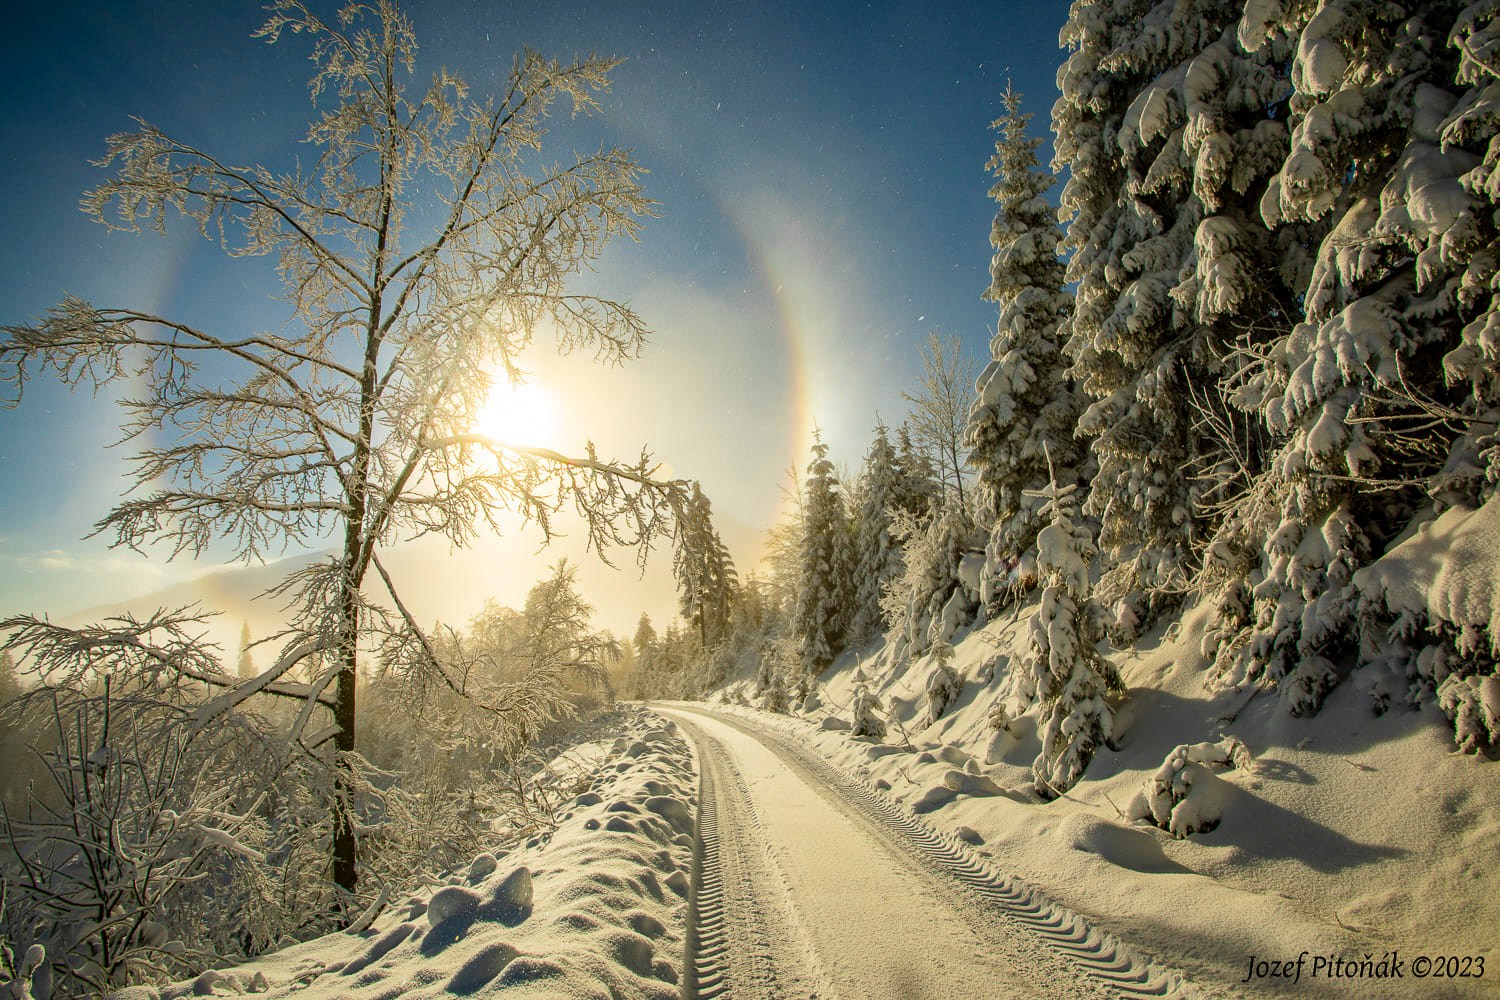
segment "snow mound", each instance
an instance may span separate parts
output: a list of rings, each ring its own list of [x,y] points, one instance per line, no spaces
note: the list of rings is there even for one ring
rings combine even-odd
[[[689,748],[673,724],[638,709],[625,719],[626,733],[585,778],[593,787],[565,803],[552,819],[556,825],[511,853],[498,849],[478,854],[464,870],[436,880],[432,888],[394,903],[361,932],[331,934],[229,969],[216,969],[165,988],[131,987],[128,1000],[172,1000],[192,996],[256,994],[271,998],[395,997],[430,998],[503,991],[506,996],[549,998],[605,996],[657,1000],[677,998],[690,870],[696,779]]]
[[[1090,813],[1073,813],[1062,819],[1055,832],[1056,839],[1070,850],[1095,855],[1117,867],[1143,873],[1162,873],[1187,871],[1167,858],[1158,840],[1146,831],[1131,828]]]
[[[1220,741],[1178,746],[1168,753],[1161,767],[1146,780],[1142,789],[1126,808],[1126,815],[1133,820],[1148,820],[1178,838],[1215,829],[1221,821],[1230,795],[1228,787],[1213,771],[1213,767],[1249,769],[1252,765],[1248,751],[1240,741],[1231,736]]]

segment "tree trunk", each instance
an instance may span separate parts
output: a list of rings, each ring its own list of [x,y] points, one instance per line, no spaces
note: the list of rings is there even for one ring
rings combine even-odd
[[[335,746],[339,756],[335,767],[334,780],[332,868],[334,882],[352,898],[357,884],[357,840],[352,812],[354,792],[347,755],[355,750],[358,623],[357,585],[349,578],[354,569],[352,561],[347,563],[342,613],[342,635],[339,652],[342,667],[336,680],[334,712],[334,720],[338,728]],[[351,548],[354,535],[351,530]]]

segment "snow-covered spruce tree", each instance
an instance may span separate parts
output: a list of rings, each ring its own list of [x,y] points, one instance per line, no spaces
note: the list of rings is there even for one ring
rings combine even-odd
[[[653,692],[651,681],[657,657],[658,643],[658,636],[648,614],[643,612],[640,617],[631,641],[631,647],[635,656],[636,666],[635,686],[639,697],[648,697]]]
[[[1448,491],[1451,499],[1489,500],[1500,482],[1500,309],[1500,299],[1494,293],[1500,270],[1500,240],[1493,213],[1475,212],[1472,218],[1480,233],[1467,247],[1455,247],[1454,259],[1466,261],[1457,295],[1465,323],[1458,342],[1444,358],[1444,373],[1452,387],[1464,387],[1463,419],[1468,425],[1452,449],[1438,485]],[[1500,144],[1494,141],[1500,126],[1487,99],[1500,80],[1500,69],[1491,53],[1500,33],[1500,11],[1490,4],[1477,3],[1463,9],[1450,31],[1449,42],[1461,57],[1456,76],[1460,97],[1443,122],[1441,136],[1443,150],[1464,149],[1477,154],[1479,162],[1459,178],[1464,190],[1486,206],[1500,206]],[[1462,496],[1468,483],[1475,483],[1472,497]]]
[[[876,740],[884,739],[886,729],[885,722],[878,714],[883,708],[882,702],[877,695],[870,691],[862,672],[856,675],[856,685],[851,702],[851,736]]]
[[[1500,7],[1480,2],[1463,9],[1450,31],[1449,42],[1461,56],[1456,76],[1459,98],[1440,129],[1443,150],[1465,149],[1477,155],[1478,163],[1459,178],[1461,185],[1487,209],[1472,216],[1480,235],[1466,247],[1454,245],[1453,262],[1466,262],[1457,292],[1461,316],[1466,322],[1456,343],[1444,358],[1444,372],[1451,388],[1465,390],[1456,422],[1463,431],[1451,447],[1444,467],[1428,490],[1443,502],[1492,503],[1500,473],[1500,301],[1494,293],[1500,274],[1500,249],[1495,222],[1500,201],[1500,125],[1489,102],[1500,82],[1500,71],[1492,55],[1500,34]],[[1428,637],[1438,640],[1407,656],[1408,700],[1414,703],[1433,697],[1453,721],[1458,748],[1471,753],[1500,749],[1500,637],[1491,630],[1451,621],[1438,608],[1427,612]]]
[[[1222,783],[1214,773],[1214,768],[1253,770],[1254,761],[1245,745],[1236,737],[1227,736],[1220,741],[1178,746],[1168,753],[1159,769],[1145,781],[1141,790],[1126,805],[1124,812],[1129,819],[1149,821],[1179,838],[1216,829],[1222,819],[1225,800]]]
[[[1123,684],[1113,664],[1098,652],[1094,609],[1090,605],[1089,563],[1096,553],[1087,524],[1079,515],[1075,484],[1051,485],[1038,492],[1043,502],[1040,511],[1050,522],[1037,534],[1038,567],[1044,581],[1040,604],[1029,621],[1027,649],[1012,668],[1008,696],[1015,710],[1006,714],[1012,717],[1031,710],[1038,714],[1042,748],[1032,766],[1037,792],[1048,799],[1071,788],[1082,776],[1098,746],[1111,740],[1114,714],[1107,698],[1111,692],[1123,692]]]
[[[914,442],[909,424],[904,421],[897,430],[896,451],[896,465],[898,489],[893,509],[907,512],[923,523],[940,501],[942,488],[931,460]]]
[[[980,535],[967,511],[959,505],[956,494],[951,492],[940,509],[923,520],[906,511],[896,511],[891,530],[902,546],[902,573],[885,588],[881,602],[886,620],[890,622],[889,645],[894,661],[921,656],[938,644],[949,642],[957,630],[973,621],[979,608],[977,580],[972,588],[964,584],[962,568]]]
[[[1304,290],[1301,322],[1262,351],[1236,398],[1258,413],[1280,442],[1258,498],[1269,537],[1251,576],[1229,597],[1205,643],[1221,682],[1276,684],[1294,714],[1314,713],[1354,658],[1357,644],[1355,570],[1381,551],[1427,503],[1474,502],[1484,479],[1477,441],[1494,427],[1488,405],[1469,394],[1494,376],[1475,372],[1464,329],[1483,337],[1495,268],[1493,206],[1483,192],[1483,157],[1496,130],[1492,113],[1476,110],[1494,76],[1474,63],[1464,78],[1476,87],[1460,99],[1459,53],[1447,44],[1464,3],[1434,3],[1408,12],[1392,4],[1287,2],[1273,10],[1260,3],[1248,6],[1239,30],[1244,46],[1284,50],[1294,45],[1289,148],[1260,205],[1268,226],[1318,222],[1324,230]]]
[[[883,588],[901,572],[900,547],[891,534],[892,511],[901,505],[902,487],[896,452],[889,440],[886,426],[877,423],[875,438],[866,457],[860,507],[855,516],[854,533],[855,607],[849,635],[851,642],[860,642],[885,631],[888,625],[881,611],[880,596]]]
[[[1078,285],[1065,345],[1083,390],[1093,400],[1078,422],[1098,464],[1084,511],[1100,520],[1100,544],[1109,559],[1099,596],[1115,607],[1122,633],[1128,636],[1184,592],[1196,570],[1196,552],[1223,512],[1219,506],[1257,470],[1255,427],[1212,390],[1246,340],[1263,340],[1289,325],[1294,300],[1281,269],[1296,271],[1296,239],[1282,248],[1251,213],[1286,149],[1284,103],[1288,87],[1276,65],[1286,54],[1270,49],[1246,55],[1234,38],[1243,3],[1220,0],[1185,4],[1159,0],[1076,0],[1061,37],[1071,52],[1058,77],[1061,94],[1053,110],[1056,165],[1071,172],[1060,201],[1069,221],[1064,248],[1071,251],[1066,277]]]
[[[259,673],[254,664],[251,651],[252,639],[248,623],[243,621],[241,632],[236,669],[238,676],[244,679],[252,678]]]
[[[1041,525],[1036,502],[1024,494],[1049,483],[1044,448],[1053,456],[1063,481],[1072,483],[1081,454],[1073,433],[1083,404],[1067,375],[1059,330],[1071,306],[1071,296],[1064,291],[1064,266],[1057,253],[1063,235],[1044,196],[1055,179],[1038,170],[1037,149],[1043,141],[1026,133],[1031,114],[1021,112],[1022,96],[1009,86],[1001,97],[1006,114],[991,125],[1002,134],[986,167],[997,176],[989,195],[998,203],[989,238],[994,249],[986,298],[999,304],[998,326],[990,344],[991,360],[978,377],[965,431],[968,464],[977,470],[974,506],[975,522],[989,530],[981,581],[981,599],[991,613],[1025,594],[1017,579],[1018,561],[1032,548]]]
[[[709,650],[727,640],[731,613],[740,586],[732,559],[713,524],[711,503],[694,481],[686,513],[680,528],[684,543],[678,549],[673,571],[680,591],[680,605],[685,621],[698,633],[700,650],[706,660]]]
[[[785,470],[782,486],[783,509],[780,517],[764,532],[763,561],[767,567],[766,590],[768,619],[778,623],[771,631],[786,631],[793,616],[801,586],[803,528],[806,508],[803,492],[803,479],[794,465]]]
[[[807,466],[800,550],[800,582],[791,621],[791,633],[798,642],[804,671],[815,678],[826,670],[845,644],[853,603],[849,526],[843,498],[821,434],[815,431],[812,462]]]
[[[649,457],[625,465],[508,444],[473,431],[495,371],[515,372],[515,358],[539,329],[555,329],[560,350],[587,346],[605,361],[634,357],[643,342],[643,323],[626,305],[571,290],[567,282],[618,236],[632,237],[650,208],[629,153],[608,146],[562,165],[540,157],[549,115],[560,101],[591,113],[615,63],[598,57],[560,63],[528,50],[514,61],[500,95],[475,100],[463,82],[445,71],[414,88],[415,35],[392,0],[349,4],[329,23],[296,0],[274,0],[259,36],[272,43],[290,34],[312,44],[312,96],[323,101],[304,138],[312,154],[301,171],[239,166],[236,154],[216,155],[148,124],[110,138],[103,163],[114,175],[84,197],[86,212],[114,230],[164,229],[179,216],[237,256],[275,255],[292,315],[279,333],[236,329],[230,308],[219,331],[133,308],[67,298],[39,322],[4,328],[0,375],[17,396],[28,379],[48,369],[71,386],[140,377],[145,384],[126,401],[126,435],[140,442],[131,494],[96,526],[121,546],[164,540],[175,554],[197,555],[219,541],[244,558],[333,541],[337,555],[289,578],[281,592],[299,607],[281,654],[249,682],[208,661],[162,659],[150,668],[169,683],[207,685],[218,694],[197,711],[204,726],[261,692],[305,700],[286,745],[322,755],[338,773],[332,878],[347,891],[356,887],[356,819],[347,812],[354,754],[358,652],[377,636],[419,635],[378,552],[406,533],[437,533],[460,545],[509,509],[547,528],[559,507],[575,507],[595,544],[647,542],[665,530],[687,496],[684,484],[655,482]],[[438,212],[409,219],[408,202],[420,190]],[[293,669],[307,669],[311,684],[290,684]],[[371,602],[383,587],[395,612]],[[75,643],[66,630],[55,629],[57,643]]]
[[[755,697],[767,711],[785,713],[790,710],[794,697],[794,688],[801,687],[805,690],[807,672],[803,663],[800,642],[787,631],[765,637],[758,651]]]
[[[925,693],[928,704],[927,725],[936,722],[957,699],[962,692],[963,680],[952,665],[954,649],[951,643],[944,642],[935,646],[932,651],[934,666],[926,682]]]

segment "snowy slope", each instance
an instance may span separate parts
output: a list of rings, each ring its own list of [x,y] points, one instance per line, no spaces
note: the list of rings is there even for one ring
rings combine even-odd
[[[1029,607],[959,638],[952,666],[963,680],[956,701],[934,725],[924,725],[933,657],[893,666],[880,644],[842,657],[822,680],[821,705],[800,718],[755,714],[970,844],[1002,870],[1207,988],[1227,995],[1286,996],[1286,981],[1247,977],[1252,960],[1292,961],[1306,951],[1309,965],[1294,990],[1304,996],[1483,996],[1500,968],[1493,930],[1500,923],[1496,845],[1500,840],[1500,791],[1486,758],[1454,753],[1451,723],[1435,708],[1374,713],[1360,672],[1334,691],[1317,717],[1294,719],[1274,695],[1208,690],[1199,648],[1209,609],[1198,607],[1114,658],[1130,692],[1119,714],[1120,749],[1100,751],[1083,780],[1060,800],[1041,802],[1029,772],[1039,744],[1027,718],[1001,733],[990,728],[989,710],[1021,641]],[[365,933],[334,935],[166,989],[127,991],[138,998],[253,992],[314,998],[468,995],[670,997],[681,977],[696,788],[692,754],[674,725],[640,712],[620,740],[594,748],[588,784],[552,834],[448,876],[430,890],[395,903]],[[1473,617],[1492,608],[1475,567],[1488,558],[1489,521],[1454,514],[1398,547],[1362,583],[1431,607],[1440,588]],[[1227,737],[1243,741],[1254,763],[1203,769],[1195,795],[1203,818],[1222,817],[1218,827],[1182,838],[1127,816],[1132,801],[1175,747]],[[838,726],[848,722],[858,671],[882,701],[889,725],[884,743],[853,738]],[[1379,959],[1393,952],[1406,964],[1403,980],[1311,977],[1314,958]],[[1435,955],[1482,956],[1490,970],[1482,981],[1414,982],[1411,960]],[[747,671],[714,697],[731,703],[748,694],[754,677]]]
[[[395,902],[364,932],[328,935],[236,967],[213,970],[168,988],[134,987],[115,995],[120,1000],[254,993],[270,997],[433,997],[503,992],[506,997],[607,997],[661,1000],[677,997],[691,865],[696,779],[690,751],[674,724],[638,711],[615,743],[594,748],[597,763],[573,805],[563,811],[557,828],[508,853],[480,854],[466,870],[449,874],[430,889]]]
[[[1208,986],[1245,995],[1285,995],[1286,982],[1247,979],[1251,959],[1295,959],[1300,953],[1356,959],[1396,950],[1406,962],[1420,955],[1485,956],[1491,972],[1483,981],[1414,984],[1408,964],[1404,980],[1301,978],[1299,996],[1477,995],[1500,974],[1494,927],[1500,924],[1500,789],[1488,760],[1453,752],[1452,726],[1435,708],[1420,712],[1397,708],[1378,718],[1356,680],[1335,690],[1319,716],[1293,719],[1274,696],[1206,690],[1199,647],[1206,610],[1196,609],[1115,659],[1131,692],[1120,718],[1121,750],[1100,752],[1083,781],[1062,798],[1043,804],[1032,789],[1030,766],[1039,746],[1026,718],[998,735],[988,725],[988,711],[1019,641],[1028,609],[963,637],[953,663],[965,682],[955,708],[924,729],[929,657],[900,670],[883,661],[883,647],[866,650],[862,661],[847,653],[823,679],[823,707],[781,724],[936,824],[976,844],[999,867],[1034,884],[1061,903]],[[1242,739],[1255,759],[1253,767],[1218,770],[1204,781],[1223,819],[1217,829],[1179,839],[1149,823],[1127,820],[1128,804],[1178,744],[1220,740],[1227,733]],[[849,720],[857,670],[862,670],[892,716],[883,747],[830,728]],[[749,693],[750,680],[739,680],[718,696],[732,702]]]

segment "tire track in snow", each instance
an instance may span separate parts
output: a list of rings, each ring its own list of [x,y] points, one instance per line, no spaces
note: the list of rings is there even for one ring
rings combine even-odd
[[[684,707],[680,710],[706,716],[756,738],[815,787],[829,791],[885,833],[895,849],[909,856],[914,853],[927,869],[950,883],[955,881],[991,911],[999,913],[1029,931],[1089,979],[1104,987],[1112,997],[1197,997],[1205,994],[1182,974],[1138,954],[1115,935],[1092,926],[1079,915],[1053,901],[1033,887],[999,872],[957,839],[935,830],[862,780],[850,776],[818,754],[808,752],[779,733],[740,719]]]
[[[768,855],[748,787],[727,754],[717,748],[702,730],[679,717],[678,721],[691,737],[699,767],[699,800],[685,948],[683,996],[693,1000],[733,997],[737,1000],[775,1000],[795,996],[829,996],[827,986],[816,973],[808,942],[787,906],[775,860]],[[729,900],[741,904],[730,911]]]
[[[702,849],[690,918],[701,915],[701,930],[689,930],[684,996],[868,998],[1027,1000],[1037,996],[1105,997],[1109,994],[1020,929],[991,920],[980,905],[918,862],[912,850],[785,761],[761,739],[718,718],[680,711],[663,708],[693,739],[701,773],[711,787],[711,817],[701,813]]]
[[[713,769],[705,765],[699,752],[699,794],[685,952],[684,997],[715,998],[725,995],[728,989],[728,940],[726,935],[722,868],[719,856],[718,809]]]

